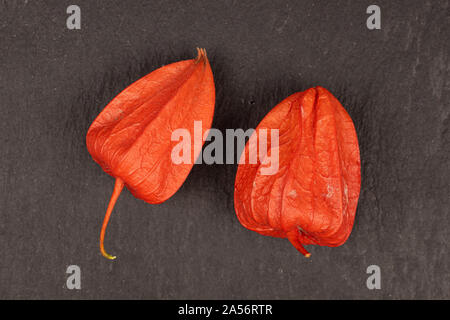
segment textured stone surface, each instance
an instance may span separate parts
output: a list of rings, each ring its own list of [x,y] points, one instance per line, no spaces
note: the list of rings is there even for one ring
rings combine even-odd
[[[73,2],[55,1],[0,1],[0,95],[1,99],[0,154],[0,298],[200,298],[351,299],[450,298],[449,217],[449,97],[449,1],[376,1],[382,9],[382,30],[370,31],[365,28],[367,1],[192,1],[75,1],[82,9],[82,29],[74,32],[66,28],[66,7]],[[308,246],[313,256],[307,260],[285,240],[261,236],[242,227],[235,216],[233,202],[234,165],[197,165],[177,194],[162,205],[150,205],[135,199],[126,190],[120,197],[108,229],[106,243],[107,250],[119,258],[113,262],[105,260],[97,250],[100,225],[114,183],[89,156],[84,141],[87,128],[99,111],[128,84],[163,64],[194,56],[196,46],[206,47],[214,71],[217,89],[217,104],[213,126],[217,128],[253,128],[274,105],[289,94],[317,85],[325,86],[339,98],[354,120],[360,140],[362,163],[362,189],[354,229],[347,243],[337,248]],[[82,290],[67,290],[65,286],[67,265],[78,264],[82,271]],[[382,291],[366,289],[366,267],[372,264],[380,265],[382,272]]]

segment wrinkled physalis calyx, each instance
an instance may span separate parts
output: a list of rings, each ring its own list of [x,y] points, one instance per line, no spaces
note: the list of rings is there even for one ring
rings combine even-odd
[[[103,255],[110,259],[116,258],[106,253],[103,246],[105,230],[114,205],[124,185],[125,185],[134,196],[147,202],[154,204],[163,202],[172,196],[181,186],[187,177],[201,149],[191,146],[192,162],[174,163],[171,158],[171,151],[178,141],[172,141],[172,132],[177,129],[188,130],[193,137],[194,121],[202,125],[202,137],[211,126],[214,111],[215,97],[215,90],[212,72],[204,49],[198,49],[198,58],[169,64],[154,71],[135,82],[120,93],[109,103],[94,121],[88,131],[86,141],[88,150],[92,157],[107,173],[116,178],[114,190],[103,223],[100,239],[100,248]]]
[[[271,139],[267,139],[267,155],[271,155],[271,159],[278,159],[278,170],[272,174],[263,174],[263,170],[266,165],[260,158],[255,164],[245,163],[239,165],[235,182],[235,193],[234,200],[237,217],[243,226],[264,235],[276,237],[287,238],[297,250],[307,257],[311,256],[303,246],[310,244],[333,247],[342,245],[350,235],[354,221],[360,189],[360,157],[357,136],[352,120],[337,99],[324,88],[317,87],[289,96],[268,113],[258,126],[253,134],[257,136],[261,130],[268,132],[272,129],[278,129],[279,140],[277,145],[272,144]],[[249,159],[251,148],[249,139],[241,158]],[[274,152],[278,152],[278,157],[273,157]]]

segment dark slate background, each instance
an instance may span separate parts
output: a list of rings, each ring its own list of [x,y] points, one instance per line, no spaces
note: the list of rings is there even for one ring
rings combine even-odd
[[[377,299],[450,298],[449,215],[449,40],[450,30],[450,1],[375,1],[382,8],[382,30],[370,31],[366,28],[366,8],[374,1],[67,1],[0,1],[0,97],[1,101],[0,218],[0,298],[88,299],[92,298],[183,299],[199,298],[306,299]],[[354,229],[346,244],[337,248],[309,246],[313,258],[305,259],[287,240],[261,236],[242,227],[235,216],[233,204],[233,187],[236,165],[196,165],[179,191],[163,205],[151,205],[136,199],[127,191],[122,192],[107,232],[106,249],[119,257],[113,262],[104,259],[98,251],[98,237],[104,212],[115,182],[90,158],[85,145],[85,134],[92,120],[109,101],[129,84],[163,64],[194,57],[196,46],[207,48],[218,88],[214,128],[253,128],[274,105],[288,95],[318,85],[326,87],[339,98],[354,120],[360,141],[362,164],[362,188]],[[66,8],[71,4],[80,5],[82,15],[82,30],[73,31],[66,28]],[[82,273],[82,290],[65,289],[67,265],[80,265]],[[366,268],[372,264],[380,265],[382,272],[382,290],[368,290]]]

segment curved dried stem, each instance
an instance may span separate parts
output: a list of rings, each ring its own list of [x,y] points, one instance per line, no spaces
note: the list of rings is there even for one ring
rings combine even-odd
[[[112,212],[116,202],[124,186],[124,181],[119,178],[117,178],[115,184],[112,196],[111,197],[103,222],[100,235],[100,250],[103,256],[108,259],[113,260],[117,257],[113,256],[107,253],[104,248],[104,239],[107,226]]]

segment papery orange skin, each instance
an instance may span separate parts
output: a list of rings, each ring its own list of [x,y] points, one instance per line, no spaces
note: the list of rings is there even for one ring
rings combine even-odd
[[[261,175],[263,165],[260,158],[256,164],[239,164],[236,177],[234,203],[237,216],[243,226],[264,235],[288,239],[298,251],[309,257],[309,252],[302,246],[309,244],[334,247],[343,244],[350,235],[353,225],[360,191],[361,179],[360,153],[356,131],[351,118],[336,98],[324,88],[318,87],[291,95],[270,111],[258,126],[253,134],[257,136],[262,129],[279,129],[279,171],[273,175]],[[248,142],[241,157],[248,159],[251,146]],[[277,151],[276,146],[272,146],[268,137],[268,155]]]
[[[187,60],[169,64],[154,71],[130,85],[112,100],[93,122],[87,133],[86,142],[88,150],[94,160],[109,174],[122,180],[135,197],[152,204],[164,202],[178,190],[188,175],[198,154],[194,154],[192,164],[173,164],[171,157],[171,150],[179,141],[171,141],[172,131],[178,128],[187,128],[192,134],[194,121],[202,121],[202,135],[211,127],[214,112],[215,90],[212,72],[206,54],[201,51],[197,59]]]

